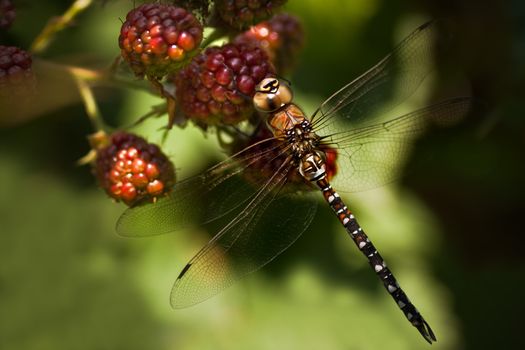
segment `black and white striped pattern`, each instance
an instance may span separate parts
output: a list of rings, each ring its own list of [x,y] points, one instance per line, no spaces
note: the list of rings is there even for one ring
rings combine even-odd
[[[396,279],[381,256],[360,226],[337,192],[333,189],[325,178],[323,178],[315,182],[322,192],[325,199],[337,216],[342,224],[346,229],[348,233],[357,246],[367,258],[369,263],[383,283],[386,289],[407,318],[411,323],[429,343],[437,340],[431,328],[408,298],[404,291],[400,287]]]

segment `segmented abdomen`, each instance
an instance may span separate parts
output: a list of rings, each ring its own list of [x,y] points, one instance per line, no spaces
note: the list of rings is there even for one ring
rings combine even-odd
[[[436,341],[436,337],[430,327],[415,307],[410,301],[405,293],[400,287],[396,279],[375,247],[360,226],[337,192],[332,188],[326,179],[321,179],[315,183],[321,190],[325,199],[337,216],[339,220],[357,246],[367,258],[369,263],[383,283],[384,286],[406,317],[428,342]]]

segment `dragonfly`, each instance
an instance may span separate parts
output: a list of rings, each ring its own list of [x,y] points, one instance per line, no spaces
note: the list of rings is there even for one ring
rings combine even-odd
[[[295,242],[311,223],[316,212],[317,201],[311,199],[313,193],[322,196],[352,240],[365,257],[389,294],[408,320],[430,344],[436,340],[434,332],[403,290],[380,254],[337,191],[354,192],[372,188],[391,182],[399,176],[398,163],[407,158],[415,138],[435,123],[448,122],[468,112],[471,97],[452,98],[385,121],[381,120],[382,112],[392,110],[412,95],[432,69],[432,42],[438,31],[436,22],[429,22],[419,27],[407,37],[388,55],[361,76],[346,85],[323,102],[310,119],[293,100],[292,88],[286,82],[276,77],[267,77],[258,84],[253,100],[254,106],[265,119],[270,136],[253,143],[204,172],[177,183],[169,196],[159,199],[157,203],[128,208],[117,221],[117,233],[130,237],[157,235],[179,230],[197,222],[204,224],[227,218],[227,222],[179,273],[171,292],[170,301],[173,308],[184,308],[201,302],[224,290],[238,280],[266,265]],[[336,151],[338,173],[332,177],[327,175],[327,153]],[[298,177],[305,190],[297,190]]]

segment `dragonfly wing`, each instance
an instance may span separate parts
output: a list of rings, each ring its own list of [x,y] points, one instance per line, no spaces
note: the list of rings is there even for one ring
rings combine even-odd
[[[378,187],[398,178],[412,146],[414,139],[420,135],[428,128],[433,125],[444,126],[458,121],[469,109],[471,101],[470,97],[452,99],[414,111],[389,121],[345,132],[340,132],[327,137],[322,141],[329,146],[336,148],[338,153],[337,163],[341,170],[332,181],[333,186],[343,192],[356,192]]]
[[[246,178],[245,174],[254,168],[258,169],[262,163],[278,160],[283,156],[282,143],[274,139],[268,139],[261,142],[258,147],[249,147],[211,168],[205,172],[177,183],[169,195],[159,199],[156,203],[144,203],[127,209],[118,220],[116,228],[118,234],[128,237],[150,236],[172,232],[197,223],[201,224],[215,220],[236,209],[245,203],[257,193],[259,186],[255,181]]]
[[[319,134],[327,135],[337,131],[333,127],[332,118],[343,119],[347,122],[346,129],[373,124],[377,121],[378,116],[398,105],[414,93],[423,80],[431,71],[433,67],[433,56],[434,38],[438,29],[437,22],[430,22],[421,26],[406,38],[388,55],[368,71],[342,88],[327,99],[312,116],[312,123]]]
[[[266,188],[264,188],[236,218],[216,235],[186,266],[182,271],[174,284],[171,295],[171,305],[175,308],[184,308],[201,302],[215,295],[228,287],[237,280],[259,269],[268,263],[294,243],[311,222],[315,214],[317,206],[316,202],[308,199],[303,195],[291,194],[281,195],[276,191],[284,185],[287,175],[283,173]]]

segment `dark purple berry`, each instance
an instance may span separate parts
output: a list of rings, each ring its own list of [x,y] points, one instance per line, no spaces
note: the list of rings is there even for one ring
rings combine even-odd
[[[251,100],[256,84],[269,75],[273,74],[274,70],[265,52],[255,45],[229,43],[219,47],[210,47],[194,58],[190,64],[175,75],[174,79],[177,101],[180,108],[187,118],[207,125],[226,124],[235,124],[248,118],[253,111],[253,104]]]
[[[29,96],[36,90],[36,80],[32,68],[32,62],[31,55],[27,52],[17,47],[11,46],[4,46],[0,45],[0,97],[17,99],[18,97]]]

